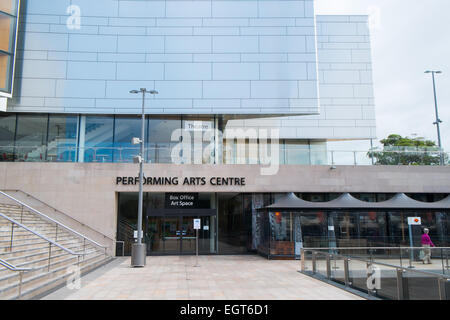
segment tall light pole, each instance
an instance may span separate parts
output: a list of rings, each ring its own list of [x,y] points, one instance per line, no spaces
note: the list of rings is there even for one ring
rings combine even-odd
[[[429,70],[424,72],[427,74],[432,73],[433,87],[435,105],[436,122],[432,123],[437,126],[438,144],[440,151],[440,165],[444,165],[444,161],[442,145],[440,131],[440,123],[442,123],[443,122],[439,119],[437,101],[436,89],[435,80],[435,74],[442,74],[442,71],[431,71]]]
[[[144,156],[145,134],[145,96],[147,92],[155,96],[158,92],[154,90],[148,90],[144,88],[139,89],[141,90],[133,90],[129,92],[132,94],[137,94],[142,93],[142,113],[141,134],[141,138],[132,138],[132,144],[140,144],[140,152],[139,156],[135,157],[134,160],[135,163],[139,163],[140,167],[139,180],[139,201],[138,206],[137,239],[137,243],[133,243],[132,249],[131,266],[134,267],[145,267],[146,257],[146,247],[144,243],[142,243],[143,234],[142,233],[143,209],[143,170]]]

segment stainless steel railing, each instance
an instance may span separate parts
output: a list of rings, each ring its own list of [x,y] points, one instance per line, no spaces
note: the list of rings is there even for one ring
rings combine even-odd
[[[87,228],[102,237],[111,240],[113,243],[114,239],[96,230],[90,226],[87,225],[74,218],[59,210],[39,199],[30,194],[25,192],[22,190],[14,189],[16,190],[9,190],[3,189],[2,193],[3,192],[11,196],[11,195],[6,192],[14,192],[21,193],[26,196],[26,197],[38,202],[43,205],[49,208],[53,211],[63,216],[63,217],[75,222],[85,228]]]
[[[408,165],[442,165],[446,166],[450,165],[450,153],[434,148],[415,150],[380,150],[376,149],[366,150],[345,150],[307,149],[303,146],[280,145],[279,152],[279,165],[286,165]],[[133,157],[140,153],[139,148],[133,147],[100,146],[90,147],[81,147],[60,145],[52,147],[48,146],[31,146],[0,146],[0,161],[11,162],[72,162],[133,163]],[[161,163],[168,164],[173,163],[172,152],[177,143],[168,143],[163,146],[152,146],[145,148],[144,158],[147,163]],[[223,152],[219,152],[219,163],[228,164],[266,164],[264,160],[256,155],[248,157],[239,154],[232,146],[228,148],[225,144],[218,149],[223,148]],[[206,163],[215,163],[215,156],[212,152]]]
[[[85,255],[85,245],[82,253],[77,253],[69,249],[50,239],[33,230],[13,219],[2,213],[0,213],[0,217],[7,220],[7,221],[11,222],[11,229],[10,244],[9,248],[10,252],[12,252],[14,240],[14,226],[17,226],[31,233],[47,242],[49,245],[49,253],[48,258],[47,271],[50,271],[51,261],[52,249],[52,245],[68,253],[69,254],[77,257],[77,264],[79,265],[80,261],[80,257]]]
[[[450,300],[450,275],[437,273],[413,268],[403,267],[393,264],[355,256],[335,253],[335,250],[340,248],[317,248],[323,251],[307,248],[301,248],[301,272],[305,274],[313,276],[319,279],[333,282],[341,284],[346,289],[351,289],[363,292],[369,296],[386,299],[410,300],[421,299],[431,299]],[[378,249],[400,249],[391,247],[375,248]],[[360,247],[357,249],[370,249]]]
[[[22,292],[22,287],[23,273],[26,272],[34,270],[31,268],[19,268],[11,264],[4,260],[0,259],[0,265],[1,265],[12,271],[17,272],[19,272],[19,277],[18,294],[18,298],[20,299]]]
[[[100,248],[105,251],[105,257],[107,254],[107,247],[102,245],[95,241],[70,228],[51,218],[37,210],[31,207],[19,200],[1,191],[0,190],[0,195],[2,195],[15,202],[21,205],[22,207],[22,213],[24,207],[33,212],[44,219],[53,223],[56,225],[56,236],[58,231],[58,227],[59,227],[83,239],[84,245],[85,248],[86,242],[86,241]]]

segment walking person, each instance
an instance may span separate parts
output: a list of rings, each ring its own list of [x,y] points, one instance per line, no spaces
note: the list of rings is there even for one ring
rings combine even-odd
[[[431,240],[431,239],[428,234],[429,234],[429,229],[425,228],[424,231],[424,232],[421,238],[421,243],[423,248],[424,254],[423,263],[431,264],[431,247],[435,247],[435,246]]]

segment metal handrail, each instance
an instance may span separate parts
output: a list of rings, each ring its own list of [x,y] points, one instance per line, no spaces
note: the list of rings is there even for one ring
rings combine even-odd
[[[29,268],[19,268],[11,264],[4,260],[0,259],[0,265],[1,265],[12,271],[20,272],[19,273],[19,278],[18,293],[18,297],[20,298],[22,294],[22,288],[23,276],[23,272],[26,272],[34,270],[35,269]]]
[[[12,271],[16,271],[21,272],[30,271],[34,269],[30,268],[19,268],[11,264],[4,260],[0,259],[0,265],[1,265]]]
[[[1,192],[7,191],[20,192],[24,194],[25,196],[30,197],[34,200],[35,200],[55,211],[72,220],[80,224],[84,227],[86,227],[104,237],[110,240],[114,241],[114,239],[100,232],[74,218],[59,210],[39,199],[27,193],[22,190],[15,189],[9,190],[5,190],[5,189]]]
[[[326,247],[308,248],[306,247],[302,249],[309,250],[316,250],[314,251],[321,250],[334,250],[341,249],[345,250],[356,249],[360,250],[363,249],[398,249],[402,250],[409,249],[423,249],[423,247],[415,247],[406,246],[402,247]],[[431,247],[428,249],[450,249],[450,247]]]
[[[106,250],[108,246],[104,246],[91,239],[86,237],[78,232],[70,228],[51,218],[37,210],[31,207],[19,200],[1,191],[0,192],[0,193],[8,198],[32,211],[37,214],[52,222],[61,227],[72,233],[73,233],[87,241],[101,248]]]
[[[22,228],[44,240],[53,245],[72,255],[81,256],[85,255],[83,254],[85,253],[77,253],[69,249],[68,249],[61,245],[53,241],[33,230],[20,223],[0,212],[0,217],[1,217]]]
[[[313,253],[317,253],[325,255],[330,255],[344,258],[350,260],[363,262],[371,264],[376,264],[384,266],[391,267],[396,269],[400,269],[404,271],[419,273],[450,280],[450,276],[448,275],[437,273],[421,270],[416,269],[412,269],[405,267],[390,264],[368,260],[362,258],[354,257],[346,255],[332,253],[328,253],[320,252],[316,250],[312,250],[308,248],[304,248],[303,250],[306,251],[310,251]]]

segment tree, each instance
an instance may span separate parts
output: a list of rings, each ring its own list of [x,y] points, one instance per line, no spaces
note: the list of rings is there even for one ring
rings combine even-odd
[[[372,149],[368,154],[369,157],[376,160],[375,164],[380,165],[440,165],[440,152],[439,148],[434,141],[428,140],[421,137],[415,138],[406,137],[396,134],[392,134],[380,141],[383,146],[383,150]],[[448,157],[444,155],[446,159]]]

